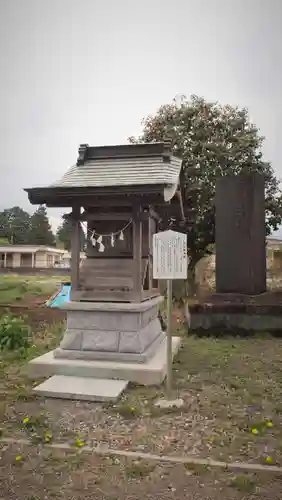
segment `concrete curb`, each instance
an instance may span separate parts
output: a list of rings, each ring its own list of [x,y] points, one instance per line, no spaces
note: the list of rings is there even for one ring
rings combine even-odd
[[[151,460],[166,463],[164,462],[206,466],[230,470],[239,470],[243,472],[270,472],[282,475],[282,467],[270,465],[265,465],[242,462],[223,462],[210,459],[202,459],[189,456],[180,457],[178,456],[170,456],[124,450],[117,450],[110,448],[106,445],[99,445],[96,447],[92,447],[87,445],[79,449],[80,452],[90,453],[102,456],[118,456],[135,459]],[[0,443],[11,445],[13,444],[17,445],[36,446],[32,442],[26,439],[1,438]],[[50,443],[48,444],[43,444],[42,447],[47,448],[69,451],[79,450],[68,443]]]

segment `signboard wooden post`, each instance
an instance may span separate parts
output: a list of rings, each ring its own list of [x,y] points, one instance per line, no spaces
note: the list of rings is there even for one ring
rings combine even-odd
[[[172,390],[172,279],[187,279],[187,273],[188,262],[187,255],[187,236],[185,234],[170,230],[157,233],[153,235],[153,278],[160,280],[167,280],[167,373],[166,384],[167,400],[171,400]]]

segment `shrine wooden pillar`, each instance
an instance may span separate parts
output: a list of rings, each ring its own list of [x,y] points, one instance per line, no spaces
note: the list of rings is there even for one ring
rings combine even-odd
[[[71,283],[72,287],[71,292],[74,293],[79,289],[79,277],[80,255],[81,242],[80,239],[81,234],[80,219],[80,206],[77,205],[72,207],[71,226]]]
[[[149,211],[148,224],[148,259],[149,257],[148,264],[148,287],[151,294],[153,287],[153,233],[154,221],[152,217],[150,212]]]
[[[149,225],[148,229],[149,235],[148,234],[149,242],[149,264],[148,262],[149,270],[149,287],[151,292],[153,291],[151,290],[158,288],[157,282],[153,279],[153,236],[157,231],[157,221],[159,220],[159,216],[151,206],[149,209]]]
[[[133,207],[133,293],[135,302],[140,302],[142,299],[142,244],[142,210],[141,205],[137,205]]]

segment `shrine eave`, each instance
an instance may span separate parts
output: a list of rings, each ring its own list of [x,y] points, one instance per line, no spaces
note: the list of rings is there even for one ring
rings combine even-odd
[[[168,186],[161,184],[155,184],[153,185],[123,186],[95,187],[56,187],[52,186],[48,187],[37,187],[23,189],[27,192],[30,203],[34,205],[43,205],[55,207],[68,207],[77,204],[93,206],[100,205],[101,199],[106,206],[114,205],[119,202],[123,204],[126,200],[130,203],[131,199],[141,198],[145,201],[147,200],[151,202],[155,200],[157,204],[164,203],[166,188],[173,198],[177,190]]]

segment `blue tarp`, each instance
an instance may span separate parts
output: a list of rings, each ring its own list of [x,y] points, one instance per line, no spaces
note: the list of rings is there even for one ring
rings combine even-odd
[[[46,306],[48,307],[57,308],[61,307],[64,303],[70,300],[71,285],[69,284],[62,284],[61,289],[55,294],[46,302]]]

